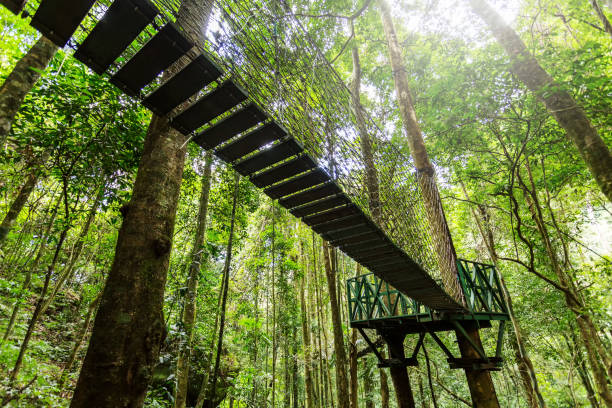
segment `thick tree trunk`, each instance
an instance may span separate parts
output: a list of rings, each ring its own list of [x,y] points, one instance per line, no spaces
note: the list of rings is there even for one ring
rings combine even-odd
[[[600,5],[598,4],[597,0],[590,0],[592,6],[603,26],[605,31],[607,32],[610,37],[612,37],[612,25],[608,19]]]
[[[10,131],[15,116],[24,100],[26,95],[30,92],[55,54],[58,48],[49,40],[42,35],[38,40],[23,57],[19,60],[14,68],[0,88],[0,149],[4,149],[6,143],[6,139]]]
[[[411,387],[407,367],[399,365],[392,364],[390,368],[390,374],[395,391],[398,408],[415,408],[415,403]],[[390,359],[402,361],[405,359],[404,340],[405,336],[401,334],[397,334],[390,332],[385,333],[381,333],[387,343],[389,352]]]
[[[210,150],[206,154],[204,171],[201,182],[201,191],[199,201],[199,209],[191,257],[191,261],[187,281],[187,289],[184,300],[184,304],[182,318],[182,324],[183,332],[179,348],[176,371],[176,380],[175,399],[174,404],[175,408],[185,408],[187,397],[187,391],[189,372],[189,363],[192,347],[193,329],[196,317],[196,297],[199,278],[202,264],[206,262],[206,258],[203,259],[205,239],[208,205],[211,182],[212,154]]]
[[[489,370],[480,370],[466,367],[465,372],[467,378],[473,405],[479,408],[498,408],[500,407]],[[458,343],[462,358],[475,359],[481,358],[478,353],[464,336],[458,330],[456,332]],[[483,349],[477,326],[468,324],[464,326],[467,333],[475,344],[482,350]]]
[[[485,0],[469,0],[473,11],[484,20],[498,41],[510,57],[513,71],[530,90],[543,102],[550,113],[566,132],[569,138],[575,145],[605,196],[612,202],[612,155],[605,143],[591,123],[583,109],[577,105],[572,96],[543,69],[536,59],[529,51],[519,36],[488,4]]]
[[[374,408],[374,399],[373,401],[374,386],[372,377],[373,371],[369,364],[367,357],[366,359],[362,359],[363,365],[363,385],[365,397],[365,405],[364,403],[365,408]]]
[[[307,309],[305,298],[305,291],[307,276],[307,271],[305,271],[303,277],[300,282],[300,296],[301,318],[302,334],[304,353],[304,368],[306,408],[314,408],[315,405],[313,389],[312,368],[311,346],[310,331]]]
[[[384,368],[380,368],[379,371],[380,380],[381,396],[381,408],[389,408],[389,393],[388,378],[387,373],[386,373]]]
[[[331,309],[331,313],[334,341],[334,349],[336,357],[335,365],[336,371],[336,378],[337,400],[339,408],[349,408],[350,404],[349,395],[349,387],[346,370],[347,360],[343,334],[336,288],[336,270],[332,269],[331,256],[331,249],[325,240],[323,244],[324,261]]]
[[[124,221],[119,232],[114,261],[110,271],[95,320],[89,346],[71,404],[71,408],[87,408],[92,406],[117,408],[142,406],[153,370],[158,361],[159,349],[167,333],[162,310],[166,279],[186,150],[184,136],[170,128],[168,118],[154,115],[146,135],[143,152],[130,203],[123,208]],[[192,20],[201,23],[193,25],[193,30],[187,33],[189,38],[197,44],[203,41],[201,28],[206,26],[209,3],[192,0],[184,0],[178,14],[178,22]]]

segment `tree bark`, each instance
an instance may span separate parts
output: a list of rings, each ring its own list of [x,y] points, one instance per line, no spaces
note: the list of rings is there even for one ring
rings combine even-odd
[[[357,330],[352,328],[351,333],[351,340],[349,346],[350,350],[349,355],[349,362],[350,392],[349,396],[350,400],[350,408],[358,408],[358,364],[356,343],[357,339]]]
[[[445,217],[435,178],[435,172],[427,152],[412,100],[406,69],[402,59],[401,51],[391,16],[391,12],[386,0],[378,0],[382,22],[387,40],[397,99],[400,112],[411,154],[416,168],[419,187],[421,191],[439,267],[445,290],[456,302],[463,305],[463,296],[458,281],[458,272],[454,247]]]
[[[189,372],[189,363],[192,346],[193,332],[196,316],[196,297],[199,278],[202,264],[206,262],[207,257],[203,255],[205,251],[204,247],[207,222],[207,216],[210,188],[211,184],[212,152],[207,150],[205,160],[204,171],[201,182],[201,191],[199,201],[199,209],[191,256],[191,261],[187,281],[187,289],[184,300],[184,304],[182,316],[182,327],[183,331],[178,354],[176,372],[176,383],[174,408],[185,408],[187,397],[187,391]]]
[[[119,232],[114,261],[108,277],[94,324],[89,346],[71,404],[71,408],[86,408],[92,406],[117,408],[142,406],[146,392],[166,331],[162,306],[178,201],[186,151],[184,136],[170,128],[168,117],[160,117],[153,115],[145,140],[144,147],[130,202],[123,208],[124,220]],[[210,3],[192,0],[183,0],[177,18],[178,23],[191,20],[199,22],[186,34],[196,44],[204,41],[201,28],[206,26]]]
[[[18,193],[11,205],[0,226],[0,245],[3,243],[18,217],[30,196],[38,180],[41,170],[48,156],[45,153],[39,163],[33,162],[31,167],[29,170],[25,180]]]
[[[323,245],[324,260],[331,310],[331,314],[334,339],[334,349],[336,356],[335,366],[336,372],[336,384],[338,408],[349,408],[350,404],[349,395],[349,386],[345,368],[347,364],[347,360],[343,334],[336,288],[336,271],[332,268],[331,257],[331,249],[328,244],[324,240]]]
[[[415,408],[415,403],[411,387],[407,367],[400,365],[392,364],[390,368],[390,373],[396,396],[398,408]],[[403,361],[405,358],[404,341],[405,335],[390,332],[381,333],[387,343],[389,352],[390,359],[394,360]]]
[[[463,304],[463,295],[459,286],[456,256],[451,236],[445,217],[435,178],[435,172],[428,156],[412,100],[406,69],[403,62],[400,48],[395,31],[389,7],[385,0],[378,0],[380,7],[382,21],[388,45],[397,98],[403,123],[405,128],[412,157],[416,166],[418,181],[423,197],[428,220],[431,230],[445,291],[458,303]],[[472,400],[477,407],[499,407],[489,371],[466,370],[466,374],[472,395],[482,399]],[[473,357],[472,349],[464,337],[457,333],[458,339],[462,353],[462,357]],[[480,339],[478,330],[474,330],[472,334],[479,343]],[[465,356],[463,352],[470,354]]]
[[[469,0],[473,11],[482,18],[511,59],[511,69],[521,80],[544,104],[550,113],[565,131],[578,150],[601,190],[608,199],[612,202],[612,155],[605,143],[591,123],[583,109],[575,102],[571,95],[544,70],[533,55],[529,51],[519,36],[488,4],[485,0]]]
[[[389,393],[388,378],[387,373],[386,373],[384,368],[380,368],[379,371],[380,380],[381,394],[381,408],[389,408]],[[384,352],[383,355],[384,357]]]
[[[465,372],[474,406],[480,408],[498,408],[500,407],[490,373],[490,371],[470,368],[466,368]],[[458,330],[456,332],[458,343],[462,358],[475,359],[481,358],[478,353],[464,336]],[[464,327],[467,333],[475,344],[482,350],[483,349],[477,326],[467,323]]]
[[[31,90],[39,79],[41,75],[57,51],[58,47],[42,35],[38,40],[23,57],[19,60],[14,68],[0,88],[0,149],[4,148],[7,137],[10,131],[15,117],[26,96]]]

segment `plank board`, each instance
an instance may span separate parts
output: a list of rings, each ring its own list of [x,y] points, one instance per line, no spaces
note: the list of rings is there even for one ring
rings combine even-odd
[[[110,82],[129,95],[133,97],[137,97],[143,87],[153,81],[161,72],[165,70],[194,46],[173,24],[169,23],[161,28],[117,73],[111,77]]]
[[[231,142],[215,152],[216,155],[227,162],[232,162],[253,152],[272,142],[280,139],[286,135],[286,131],[284,129],[274,122],[270,122]]]
[[[351,201],[343,194],[338,194],[315,202],[313,203],[304,205],[290,210],[291,214],[299,218],[303,217],[333,208],[342,205],[348,204]]]
[[[317,185],[331,180],[330,179],[326,172],[320,168],[315,168],[315,169],[307,173],[292,179],[268,188],[264,190],[264,193],[273,199],[277,199]]]
[[[82,0],[78,1],[70,0],[42,0],[31,21],[30,24],[42,34],[61,48],[65,46],[89,11],[95,2],[95,0]]]
[[[194,137],[193,141],[207,150],[214,148],[243,132],[266,120],[266,116],[258,107],[251,103],[246,106],[238,110],[227,117],[219,121],[209,128],[201,132]]]
[[[165,115],[209,84],[221,76],[222,72],[220,68],[205,56],[201,54],[181,70],[165,82],[157,89],[146,97],[142,104],[160,117]]]
[[[312,169],[316,167],[316,163],[307,155],[300,155],[272,168],[266,170],[252,177],[251,178],[251,182],[257,187],[262,188],[274,184]]]
[[[231,81],[228,80],[207,94],[203,96],[187,108],[170,122],[171,126],[186,135],[199,128],[237,105],[247,99],[247,94]]]
[[[109,67],[134,40],[145,27],[151,23],[159,12],[157,8],[147,0],[115,0],[108,9],[103,17],[95,26],[74,54],[76,58],[85,64],[98,74],[104,73]]]
[[[303,148],[293,137],[289,137],[272,146],[238,162],[234,166],[235,170],[239,172],[241,175],[246,176],[253,174],[291,156],[298,154],[303,152]]]
[[[27,1],[28,0],[0,0],[0,4],[4,6],[10,11],[15,14],[19,14],[25,5]]]

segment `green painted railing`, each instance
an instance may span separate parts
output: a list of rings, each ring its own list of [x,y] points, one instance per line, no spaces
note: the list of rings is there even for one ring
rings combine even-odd
[[[414,300],[404,295],[376,276],[371,273],[352,278],[347,281],[347,288],[349,312],[349,318],[351,323],[394,318],[402,318],[422,320],[432,319],[432,312],[429,308]],[[491,318],[506,320],[507,316],[507,309],[504,300],[498,275],[494,266],[466,260],[460,258],[457,262],[459,275],[459,282],[465,298],[468,312],[478,318],[485,314]]]

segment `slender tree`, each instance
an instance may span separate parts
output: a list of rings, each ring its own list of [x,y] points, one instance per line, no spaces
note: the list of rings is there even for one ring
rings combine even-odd
[[[15,117],[25,97],[34,86],[57,51],[58,47],[45,37],[41,36],[37,41],[21,59],[17,63],[0,88],[0,148],[3,149],[8,135]]]
[[[176,372],[176,385],[174,403],[175,408],[182,408],[186,406],[189,371],[189,362],[192,348],[193,330],[196,319],[196,295],[202,264],[206,262],[205,243],[208,209],[209,195],[211,183],[212,152],[208,151],[205,157],[204,170],[201,182],[201,191],[199,201],[199,208],[191,255],[191,260],[187,280],[187,290],[185,294],[182,318],[182,326],[183,332],[178,354]]]

